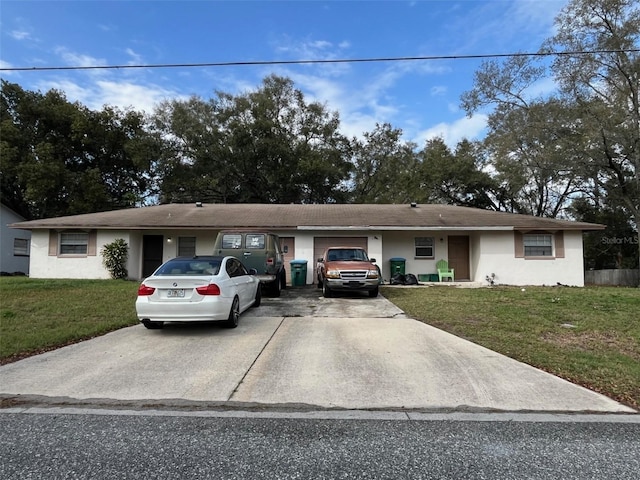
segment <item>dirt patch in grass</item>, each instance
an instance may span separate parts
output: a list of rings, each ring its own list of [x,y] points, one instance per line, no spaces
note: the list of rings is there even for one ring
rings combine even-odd
[[[640,345],[631,338],[625,337],[617,332],[605,332],[595,331],[583,332],[564,331],[560,332],[547,332],[541,335],[541,339],[556,346],[564,348],[570,348],[585,351],[604,351],[608,350],[625,355],[637,361],[640,361]]]

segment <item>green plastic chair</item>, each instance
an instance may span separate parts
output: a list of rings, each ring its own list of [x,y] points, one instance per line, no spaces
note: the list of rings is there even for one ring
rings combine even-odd
[[[442,282],[444,278],[450,278],[452,282],[455,281],[454,276],[454,269],[449,269],[448,262],[443,259],[438,261],[436,265],[440,282]]]

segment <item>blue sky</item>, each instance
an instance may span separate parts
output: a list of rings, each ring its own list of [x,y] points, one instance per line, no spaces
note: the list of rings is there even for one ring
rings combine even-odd
[[[500,54],[537,51],[543,40],[553,34],[553,19],[568,0],[546,0],[296,1],[27,1],[1,0],[0,5],[0,68],[108,65],[138,65],[263,61]],[[473,75],[480,65],[481,60],[461,59],[400,62],[298,65],[243,66],[67,71],[0,71],[0,77],[29,90],[45,91],[54,88],[64,91],[68,99],[98,110],[105,104],[150,112],[159,101],[196,95],[208,99],[218,90],[235,94],[257,88],[265,76],[273,73],[291,78],[309,101],[317,100],[340,113],[342,132],[352,137],[374,129],[376,123],[387,122],[404,131],[404,139],[423,145],[426,140],[440,135],[452,146],[463,138],[482,138],[487,117],[482,112],[469,119],[459,107],[461,94],[473,87]],[[541,91],[554,88],[551,81],[538,86]]]

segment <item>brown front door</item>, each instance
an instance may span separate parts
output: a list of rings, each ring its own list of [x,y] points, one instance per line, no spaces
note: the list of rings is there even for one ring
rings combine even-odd
[[[448,260],[449,268],[454,268],[455,281],[464,280],[470,280],[469,255],[469,236],[448,236]]]

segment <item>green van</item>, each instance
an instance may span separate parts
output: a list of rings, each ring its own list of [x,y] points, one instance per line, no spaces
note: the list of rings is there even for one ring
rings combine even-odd
[[[286,277],[284,256],[278,235],[266,231],[244,230],[225,230],[218,233],[214,247],[214,255],[232,256],[240,260],[247,269],[255,268],[257,272],[257,276],[266,288],[268,293],[276,297],[280,296],[281,290],[286,287]]]

